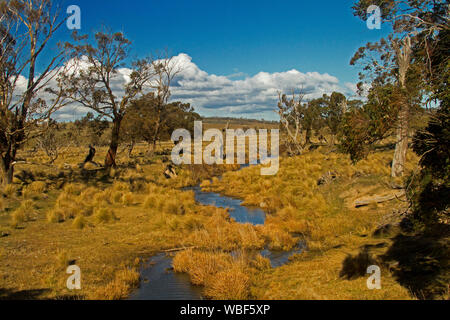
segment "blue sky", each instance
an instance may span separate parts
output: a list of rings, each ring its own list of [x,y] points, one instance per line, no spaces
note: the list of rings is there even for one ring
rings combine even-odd
[[[369,41],[376,41],[387,32],[386,27],[379,30],[369,30],[364,22],[353,16],[351,8],[353,1],[348,0],[340,1],[333,0],[313,1],[269,1],[265,0],[255,1],[236,0],[219,1],[187,0],[183,1],[145,0],[122,1],[118,0],[63,0],[63,5],[77,4],[82,10],[82,33],[91,33],[104,25],[124,32],[133,43],[134,53],[138,56],[144,56],[156,50],[168,48],[173,55],[186,54],[197,67],[209,75],[227,76],[231,79],[237,80],[253,77],[261,72],[272,74],[295,69],[301,73],[316,72],[322,75],[327,74],[338,79],[340,87],[345,87],[349,83],[356,83],[358,70],[348,64],[355,50]]]

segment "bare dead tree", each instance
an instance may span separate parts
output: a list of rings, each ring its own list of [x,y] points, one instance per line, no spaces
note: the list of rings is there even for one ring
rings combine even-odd
[[[304,95],[301,91],[297,96],[293,90],[291,98],[280,92],[278,94],[279,99],[277,113],[280,117],[280,121],[287,136],[285,144],[288,150],[291,155],[298,155],[302,153],[304,149],[303,132],[303,127],[302,122],[304,115],[305,106],[303,104]]]
[[[154,77],[149,82],[149,87],[153,90],[157,102],[156,111],[156,118],[153,141],[153,150],[155,149],[162,125],[164,109],[168,103],[171,96],[171,86],[174,79],[182,70],[181,66],[177,64],[174,58],[169,56],[167,50],[163,55],[159,55],[158,59],[153,59],[152,65],[154,73]]]

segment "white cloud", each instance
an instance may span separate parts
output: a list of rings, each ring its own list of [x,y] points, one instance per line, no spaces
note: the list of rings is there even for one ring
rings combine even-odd
[[[301,88],[306,95],[306,100],[320,97],[324,94],[329,94],[336,90],[342,92],[350,97],[355,95],[356,84],[344,83],[342,86],[337,78],[326,73],[322,74],[315,72],[303,73],[295,69],[283,72],[270,73],[266,72],[261,72],[253,76],[247,76],[241,73],[235,73],[229,76],[223,76],[210,74],[202,70],[194,63],[189,55],[182,53],[172,59],[182,70],[174,80],[172,91],[172,100],[191,103],[199,114],[206,116],[225,116],[272,119],[276,119],[275,109],[277,102],[277,91],[288,93],[294,90],[299,91]],[[130,69],[123,68],[118,70],[117,76],[112,80],[112,87],[116,96],[121,97],[124,84],[129,81]],[[86,109],[71,105],[59,111],[57,117],[65,120],[81,116],[86,113]]]

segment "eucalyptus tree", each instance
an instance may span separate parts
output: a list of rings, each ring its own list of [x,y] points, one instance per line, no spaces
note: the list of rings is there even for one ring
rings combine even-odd
[[[68,44],[76,57],[72,63],[76,65],[75,71],[64,74],[61,88],[72,101],[92,110],[99,116],[112,121],[112,127],[110,145],[105,161],[105,167],[108,169],[116,166],[116,155],[119,146],[122,122],[133,100],[138,98],[147,92],[153,91],[162,108],[170,97],[170,88],[172,80],[178,72],[178,68],[171,58],[155,59],[149,57],[142,59],[131,60],[130,56],[132,43],[121,32],[101,31],[95,34],[93,43],[89,41],[89,37],[85,35],[81,36],[74,32],[75,45]]]
[[[429,37],[434,37],[440,30],[448,30],[448,1],[412,0],[401,1],[387,0],[358,0],[354,6],[354,14],[364,20],[368,18],[368,8],[373,5],[377,5],[381,11],[381,19],[392,31],[388,36],[375,43],[368,43],[357,51],[351,61],[352,66],[358,63],[362,64],[363,70],[360,74],[360,82],[358,86],[361,91],[364,87],[364,83],[370,84],[372,87],[383,86],[389,83],[396,85],[395,96],[398,107],[397,119],[395,123],[396,136],[394,157],[393,159],[391,176],[396,177],[403,175],[409,139],[409,122],[411,114],[412,99],[416,99],[423,94],[408,86],[409,80],[414,77],[414,67],[417,60],[414,51],[419,44],[425,43]]]
[[[50,44],[58,31],[65,21],[60,14],[60,10],[49,0],[13,0],[9,1],[0,1],[0,142],[0,166],[1,170],[0,179],[4,185],[12,182],[17,153],[20,148],[28,141],[42,134],[53,113],[65,105],[65,95],[61,90],[50,89],[58,85],[58,74],[65,68],[66,52],[65,47],[59,45],[55,48],[50,48]],[[47,92],[51,90],[53,93],[52,97]]]
[[[129,104],[134,98],[142,93],[144,85],[154,76],[154,72],[148,59],[135,60],[131,63],[130,68],[126,68],[126,63],[129,59],[131,43],[121,32],[100,31],[94,34],[94,42],[90,43],[88,36],[74,33],[74,44],[67,44],[76,57],[71,63],[75,65],[75,69],[62,75],[62,88],[71,101],[92,110],[98,115],[111,121],[112,127],[109,149],[105,161],[105,168],[116,166],[116,156],[120,140],[120,132],[122,120],[126,114]]]

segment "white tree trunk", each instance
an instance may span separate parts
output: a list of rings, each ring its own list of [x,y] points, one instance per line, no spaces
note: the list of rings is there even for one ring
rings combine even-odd
[[[406,160],[406,156],[408,148],[409,115],[409,103],[407,97],[402,97],[400,109],[399,111],[396,132],[396,144],[394,156],[392,163],[391,177],[399,177],[403,176]],[[406,91],[406,76],[410,66],[411,62],[412,47],[410,37],[408,36],[401,42],[403,43],[394,42],[394,49],[396,53],[398,66],[398,86],[404,91]]]
[[[394,156],[392,164],[392,168],[391,177],[399,177],[403,176],[405,163],[406,163],[406,156],[408,148],[408,140],[409,118],[409,109],[407,105],[403,105],[401,110],[399,114],[397,123],[396,144]]]

